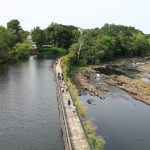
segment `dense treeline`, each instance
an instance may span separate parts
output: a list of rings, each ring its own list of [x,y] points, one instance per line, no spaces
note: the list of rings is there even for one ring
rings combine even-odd
[[[142,32],[138,30],[133,27],[129,27],[121,25],[107,24],[105,24],[101,29],[97,28],[89,30],[84,31],[82,35],[80,37],[78,42],[73,44],[70,49],[70,53],[72,53],[71,57],[73,57],[71,59],[77,62],[81,65],[95,64],[99,64],[101,61],[110,60],[117,58],[127,57],[142,56],[150,52],[150,35],[146,35]]]
[[[64,48],[68,49],[73,43],[77,42],[79,35],[79,33],[78,28],[77,28],[73,26],[69,26],[55,23],[51,23],[47,28],[43,30],[38,27],[34,28],[31,33],[32,34],[32,38],[33,40],[36,44],[37,48],[41,50],[45,44],[46,45],[52,47]]]
[[[15,61],[21,58],[25,58],[29,56],[29,49],[30,45],[28,41],[27,42],[27,37],[29,33],[21,28],[20,23],[19,21],[14,19],[7,23],[7,28],[0,26],[0,63],[2,63],[10,61]]]
[[[48,53],[52,48],[53,52],[55,48],[56,53],[61,52],[61,48],[63,53],[68,51],[74,64],[84,65],[95,64],[99,64],[101,61],[110,60],[117,58],[127,57],[142,56],[146,54],[150,51],[150,34],[145,34],[141,31],[136,29],[133,27],[129,27],[121,25],[109,24],[105,24],[102,28],[98,28],[87,30],[83,30],[79,32],[78,28],[73,26],[69,26],[55,23],[51,23],[46,29],[40,29],[40,27],[36,27],[31,31],[32,39],[35,43],[40,52]],[[30,32],[25,31],[21,28],[19,20],[12,20],[7,23],[7,28],[0,26],[0,62],[10,61],[11,60],[28,57],[29,55],[29,44],[26,39]],[[48,49],[44,49],[45,46]]]

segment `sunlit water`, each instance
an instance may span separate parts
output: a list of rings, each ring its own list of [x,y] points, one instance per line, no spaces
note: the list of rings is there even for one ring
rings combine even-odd
[[[31,56],[29,60],[21,62],[11,65],[1,65],[0,68],[0,150],[59,150],[63,149],[63,144],[60,130],[60,126],[57,106],[55,85],[54,80],[53,71],[51,67],[52,62],[47,59],[42,59],[38,60],[35,56]]]

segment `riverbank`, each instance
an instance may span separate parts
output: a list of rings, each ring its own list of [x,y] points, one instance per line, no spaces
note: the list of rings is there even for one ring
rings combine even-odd
[[[125,65],[129,65],[132,64],[137,66],[137,68],[142,70],[146,72],[147,73],[149,73],[150,69],[150,64],[145,62],[150,59],[147,56],[146,58],[142,58],[126,59],[117,60],[113,62],[104,63],[103,65],[92,66],[83,70],[78,71],[76,78],[77,79],[79,83],[81,88],[90,92],[90,93],[99,97],[102,99],[105,99],[104,94],[104,93],[108,92],[107,86],[104,85],[106,85],[105,83],[112,85],[124,90],[129,93],[132,97],[149,105],[150,103],[150,92],[149,94],[150,88],[150,84],[140,80],[128,77],[122,72],[118,69],[114,69],[111,67],[121,67]],[[99,80],[103,80],[103,82],[101,82],[98,84],[95,82],[92,81],[96,78],[99,78]]]
[[[94,77],[96,76],[94,75],[96,72],[90,68],[87,69],[86,67],[86,70],[78,72],[76,76],[76,78],[79,84],[81,89],[91,92],[91,94],[92,94],[99,97],[99,98],[104,99],[106,98],[103,96],[103,92],[108,90],[107,89],[104,85],[100,84],[102,85],[99,84],[98,86],[94,83],[90,82],[90,80],[89,80],[91,76]]]
[[[91,122],[93,121],[86,120],[85,116],[86,114],[86,107],[82,101],[78,99],[79,95],[79,94],[77,86],[73,83],[73,79],[71,74],[74,74],[74,71],[76,71],[76,68],[70,68],[69,70],[68,65],[69,59],[73,56],[71,55],[68,56],[70,57],[66,56],[62,57],[62,59],[61,63],[62,69],[64,76],[64,80],[65,80],[67,84],[70,89],[70,91],[72,95],[74,101],[76,105],[80,115],[81,115],[82,119],[86,132],[87,132],[91,142],[92,142],[92,144],[95,150],[103,150],[104,148],[105,143],[106,143],[104,139],[102,138],[104,137],[99,136],[96,134],[96,130],[93,123]]]
[[[150,105],[150,84],[146,83],[146,82],[134,79],[132,79],[128,77],[122,75],[120,76],[112,76],[106,77],[106,81],[107,83],[117,87],[126,91],[134,98],[145,103]]]
[[[143,64],[141,65],[137,68],[147,73],[150,73],[150,64]]]

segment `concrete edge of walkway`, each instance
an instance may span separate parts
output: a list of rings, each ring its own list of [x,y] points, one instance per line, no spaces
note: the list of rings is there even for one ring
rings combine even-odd
[[[83,132],[89,146],[89,149],[94,150],[93,146],[88,136],[88,134],[84,126],[82,121],[82,117],[80,115],[78,111],[78,109],[76,109],[76,112],[80,122],[81,126],[83,130]],[[69,86],[68,87],[67,83],[65,83],[68,89],[69,94],[72,100],[74,106],[77,108],[76,104],[75,103],[74,99],[71,93]],[[55,62],[56,63],[54,60],[53,68],[55,72],[55,79],[58,80],[57,75],[56,66]],[[60,61],[59,63],[61,71],[62,73],[62,69]],[[57,84],[60,84],[58,81]],[[60,88],[60,85],[59,86]]]

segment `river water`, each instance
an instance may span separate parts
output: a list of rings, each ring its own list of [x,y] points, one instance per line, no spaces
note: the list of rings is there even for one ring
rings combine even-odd
[[[101,100],[101,99],[95,96],[92,96],[89,94],[84,93],[79,97],[85,104],[88,108],[88,112],[87,113],[86,118],[91,120],[93,121],[95,126],[96,126],[96,133],[99,135],[103,136],[106,142],[105,146],[105,150],[150,150],[150,106],[143,103],[134,99],[126,92],[113,86],[107,85],[109,92],[104,95],[106,97],[105,100]],[[93,105],[88,104],[87,101],[89,99],[95,100],[94,101]],[[95,83],[99,83],[99,79],[96,79]],[[129,75],[132,75],[131,71]]]
[[[16,64],[10,65],[1,65],[0,68],[0,150],[63,150],[63,144],[60,129],[59,117],[58,113],[56,95],[56,90],[54,80],[53,71],[51,67],[53,62],[46,59],[39,59],[35,56],[30,56],[29,60],[20,62]]]

